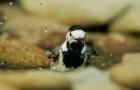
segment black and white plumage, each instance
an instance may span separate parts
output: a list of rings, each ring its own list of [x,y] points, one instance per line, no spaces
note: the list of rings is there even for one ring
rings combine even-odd
[[[87,63],[88,58],[91,54],[91,52],[89,52],[87,47],[85,43],[86,33],[82,28],[82,27],[78,25],[74,25],[70,27],[68,33],[66,35],[66,39],[65,41],[59,48],[55,49],[53,53],[52,52],[52,57],[54,58],[52,63],[51,64],[51,70],[61,71],[65,71],[83,66]]]

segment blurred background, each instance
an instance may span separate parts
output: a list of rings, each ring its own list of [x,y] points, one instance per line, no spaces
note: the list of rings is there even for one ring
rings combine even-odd
[[[0,77],[0,90],[139,90],[140,88],[140,23],[140,0],[79,0],[0,0],[0,70],[1,68]],[[96,54],[95,58],[90,60],[88,67],[81,69],[76,72],[70,72],[63,75],[57,75],[58,73],[50,72],[48,69],[51,60],[46,53],[53,50],[57,46],[61,45],[65,40],[65,35],[71,25],[79,25],[83,26],[87,33],[86,43],[95,50]]]

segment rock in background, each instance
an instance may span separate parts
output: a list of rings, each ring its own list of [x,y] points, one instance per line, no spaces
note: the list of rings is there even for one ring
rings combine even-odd
[[[71,90],[72,86],[71,85],[71,81],[64,75],[60,73],[51,72],[47,71],[25,71],[23,72],[15,71],[13,72],[0,72],[0,82],[2,82],[6,84],[11,85],[11,86],[19,88],[19,90]],[[11,88],[12,89],[3,89],[6,90],[15,90]]]
[[[4,32],[8,32],[9,36],[10,34],[12,39],[14,37],[11,35],[15,35],[20,36],[16,39],[20,39],[28,43],[32,44],[36,44],[40,41],[39,40],[52,32],[56,32],[56,31],[60,33],[61,32],[66,32],[68,27],[69,26],[50,20],[42,17],[38,17],[34,15],[30,15],[24,12],[20,9],[14,6],[5,5],[1,5],[0,8],[0,12],[2,13],[1,17],[3,18],[3,21],[1,22],[3,26],[3,28],[2,28]]]
[[[13,39],[9,39],[3,36],[4,37],[0,37],[0,67],[3,68],[13,68],[17,69],[34,68],[45,67],[49,67],[50,62],[51,60],[49,59],[47,54],[43,50],[39,48],[34,46],[35,45],[28,44],[22,41],[15,40]]]
[[[124,14],[123,14],[117,19],[113,22],[110,28],[110,31],[125,32],[140,33],[140,16],[139,18],[140,14],[140,1],[139,0],[135,0],[130,2],[132,4],[130,4],[128,9],[126,10]]]
[[[40,0],[35,1],[33,0],[21,0],[21,4],[22,6],[27,12],[35,14],[45,16],[43,17],[49,18],[56,21],[71,25],[72,24],[79,24],[85,26],[95,25],[104,24],[108,22],[114,18],[121,13],[127,7],[129,3],[128,0],[107,0],[109,1],[103,0],[85,0],[87,1],[75,0]]]
[[[0,85],[0,90],[20,90],[18,88],[11,85],[7,84],[1,82]]]
[[[97,69],[92,67],[88,67],[90,68],[82,68],[72,72],[63,73],[61,72],[52,72],[45,70],[38,71],[34,70],[25,71],[19,72],[21,71],[10,71],[6,72],[2,71],[0,73],[0,82],[4,83],[7,85],[12,86],[16,88],[18,88],[18,90],[93,90],[91,89],[98,90],[125,90],[125,88],[113,82],[110,78],[108,74]],[[12,87],[11,90],[13,90]]]
[[[107,73],[100,71],[98,69],[91,67],[88,68],[82,69],[77,70],[74,72],[67,73],[66,75],[70,78],[74,85],[74,90],[121,90],[124,88],[116,84],[112,81]]]
[[[126,87],[128,87],[135,90],[139,90],[140,88],[140,69],[139,71],[140,65],[140,60],[139,56],[140,58],[140,53],[127,53],[123,55],[122,59],[122,63],[119,64],[110,69],[109,72],[112,79],[117,82]]]

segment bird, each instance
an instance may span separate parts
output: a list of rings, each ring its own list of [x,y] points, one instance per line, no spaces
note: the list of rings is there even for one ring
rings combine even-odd
[[[88,61],[89,57],[94,54],[92,52],[90,49],[89,49],[85,42],[86,36],[86,32],[83,28],[82,26],[78,25],[71,25],[66,35],[66,39],[60,46],[55,48],[53,52],[51,53],[50,57],[53,58],[52,63],[51,61],[50,69],[56,71],[67,71],[79,68],[80,67],[85,66]]]

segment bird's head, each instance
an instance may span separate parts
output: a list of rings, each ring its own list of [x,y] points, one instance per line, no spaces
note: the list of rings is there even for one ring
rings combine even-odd
[[[77,43],[84,43],[84,41],[86,37],[86,33],[81,26],[77,25],[72,25],[69,29],[69,30],[66,36],[66,40],[70,43],[68,44]]]

